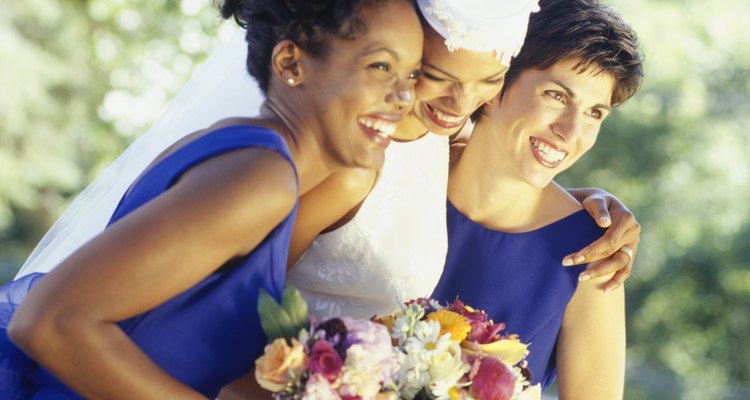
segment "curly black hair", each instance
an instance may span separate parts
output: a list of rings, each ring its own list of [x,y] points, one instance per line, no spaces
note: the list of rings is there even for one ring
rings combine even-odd
[[[350,39],[367,28],[364,23],[357,15],[362,7],[388,0],[225,0],[219,6],[221,14],[225,19],[234,18],[237,23],[247,30],[246,39],[248,47],[248,54],[246,63],[248,72],[256,79],[262,91],[266,92],[269,87],[271,58],[273,49],[278,42],[287,39],[299,45],[302,50],[314,57],[322,58],[326,56],[330,38]]]

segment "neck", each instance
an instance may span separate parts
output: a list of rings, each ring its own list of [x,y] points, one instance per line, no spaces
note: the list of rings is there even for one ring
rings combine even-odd
[[[266,127],[279,133],[286,142],[298,173],[300,188],[300,196],[320,183],[334,172],[345,168],[327,152],[320,129],[305,122],[314,120],[290,111],[295,109],[277,101],[266,100],[261,107],[261,115],[263,123]]]
[[[448,197],[453,204],[473,221],[492,229],[507,231],[523,231],[537,224],[544,202],[546,188],[542,189],[536,188],[517,178],[508,169],[507,161],[503,155],[498,155],[497,149],[504,145],[497,140],[498,135],[486,129],[489,124],[480,124],[475,127],[470,140],[458,158],[452,160],[449,178]]]

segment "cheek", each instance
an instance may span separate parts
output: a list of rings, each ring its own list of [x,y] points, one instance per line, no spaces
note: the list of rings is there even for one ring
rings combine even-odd
[[[589,151],[594,145],[598,136],[598,128],[591,132],[587,132],[581,136],[579,143],[579,157],[583,155]]]
[[[502,88],[502,84],[497,86],[493,85],[492,86],[488,86],[484,88],[478,89],[475,95],[479,102],[481,104],[487,103],[497,96],[498,96]]]

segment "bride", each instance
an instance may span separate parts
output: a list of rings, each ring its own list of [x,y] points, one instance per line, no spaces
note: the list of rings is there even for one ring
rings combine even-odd
[[[445,208],[448,161],[448,135],[471,130],[469,115],[500,92],[510,60],[521,48],[530,12],[539,9],[535,0],[493,1],[474,1],[469,9],[461,0],[417,0],[419,10],[426,21],[422,76],[417,85],[417,102],[411,117],[400,125],[386,153],[386,163],[378,175],[355,169],[335,174],[317,188],[302,197],[292,240],[290,262],[299,259],[289,272],[288,281],[298,287],[310,304],[311,312],[322,317],[344,314],[360,318],[392,311],[406,299],[430,294],[441,273],[447,247]],[[202,128],[211,121],[230,116],[246,116],[256,113],[262,97],[259,90],[246,76],[242,54],[244,31],[240,30],[208,59],[178,95],[163,117],[142,137],[137,140],[95,181],[68,208],[45,236],[21,269],[18,276],[52,269],[73,251],[103,229],[123,193],[153,158],[188,132]],[[569,256],[564,264],[569,265],[610,258],[595,269],[587,269],[581,276],[582,280],[619,270],[608,286],[618,287],[629,275],[633,259],[618,249],[637,250],[640,228],[630,212],[616,199],[602,190],[571,191],[582,202],[602,226],[612,225],[604,236],[592,245]]]

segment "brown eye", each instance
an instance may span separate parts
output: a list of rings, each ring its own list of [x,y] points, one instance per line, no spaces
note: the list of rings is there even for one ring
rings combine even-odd
[[[548,90],[544,92],[546,96],[547,96],[553,99],[564,103],[564,97],[563,93],[558,91],[552,90]]]
[[[377,63],[373,63],[368,66],[370,68],[376,69],[385,72],[390,72],[391,68],[389,64],[384,62],[375,62]]]
[[[604,119],[606,116],[605,112],[599,109],[592,109],[589,113],[590,116],[599,121]]]

